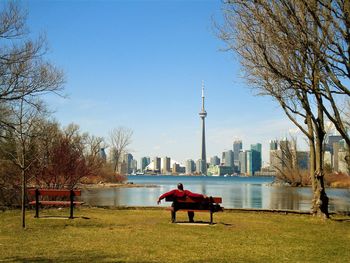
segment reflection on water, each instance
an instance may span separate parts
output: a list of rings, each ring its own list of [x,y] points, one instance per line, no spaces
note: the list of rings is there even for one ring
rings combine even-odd
[[[273,181],[273,177],[196,177],[174,176],[129,176],[128,180],[136,184],[157,185],[153,187],[113,188],[101,188],[84,190],[82,194],[83,201],[92,206],[157,206],[156,201],[159,195],[176,187],[178,182],[182,182],[185,188],[194,192],[202,193],[211,196],[221,196],[223,199],[223,206],[227,208],[246,208],[269,209],[287,209],[294,210],[309,211],[311,206],[312,193],[310,188],[296,188],[281,186],[272,186],[269,184]],[[330,211],[350,211],[350,189],[327,189],[326,192],[330,199],[329,206]],[[169,204],[162,202],[160,206],[168,206]]]

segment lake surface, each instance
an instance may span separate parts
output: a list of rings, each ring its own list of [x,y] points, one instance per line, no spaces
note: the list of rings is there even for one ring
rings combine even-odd
[[[220,196],[224,199],[222,206],[226,208],[243,208],[266,209],[282,209],[306,211],[310,211],[312,197],[312,193],[309,187],[297,188],[285,186],[274,186],[270,185],[274,178],[272,177],[218,177],[192,176],[157,176],[128,176],[128,182],[148,186],[146,187],[116,188],[103,188],[87,189],[82,192],[82,200],[89,205],[96,206],[157,206],[157,198],[163,193],[175,188],[179,182],[183,183],[185,189],[198,193],[202,193],[208,196]],[[325,189],[329,199],[329,209],[331,212],[338,211],[350,211],[350,189]],[[162,201],[161,206],[169,206],[170,204]]]

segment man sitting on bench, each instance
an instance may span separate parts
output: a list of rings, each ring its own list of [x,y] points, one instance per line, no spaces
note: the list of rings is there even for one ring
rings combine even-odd
[[[203,200],[207,199],[207,196],[205,195],[194,193],[188,190],[184,190],[182,185],[184,184],[180,183],[177,185],[177,189],[174,189],[159,196],[157,203],[160,204],[161,200],[167,197],[170,197],[175,198],[175,200],[172,204],[172,220],[174,223],[175,219],[175,212],[179,209],[183,208],[190,209],[198,209],[201,204],[199,203],[189,203],[191,204],[186,203],[176,202],[176,197],[177,198],[183,198],[190,197],[196,199],[198,199],[199,202]],[[192,211],[188,211],[188,217],[190,222],[194,222],[194,212]]]

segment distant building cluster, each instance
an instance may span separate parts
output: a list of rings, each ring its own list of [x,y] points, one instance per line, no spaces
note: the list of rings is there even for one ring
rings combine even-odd
[[[324,163],[330,167],[334,172],[340,172],[347,173],[348,171],[347,163],[345,159],[346,158],[348,149],[346,148],[347,146],[344,139],[341,136],[337,135],[329,135],[326,141],[324,156]]]
[[[141,158],[139,167],[137,168],[136,160],[133,160],[131,154],[126,154],[123,162],[125,167],[124,171],[128,168],[128,174],[164,174],[175,175],[179,174],[194,175],[201,175],[206,170],[208,175],[218,176],[240,174],[251,176],[261,170],[262,162],[262,145],[259,143],[252,145],[249,150],[243,151],[242,148],[242,141],[238,140],[233,142],[233,150],[229,150],[222,153],[222,157],[221,159],[217,156],[210,157],[210,162],[208,163],[201,158],[195,161],[191,159],[186,160],[184,165],[183,165],[167,156],[163,157],[155,157],[151,159],[150,157],[143,157]]]
[[[221,159],[217,156],[213,156],[210,160],[210,164],[208,170],[208,175],[220,175],[218,176],[227,175],[234,175],[232,174],[251,176],[255,175],[255,173],[261,170],[262,164],[262,145],[259,143],[251,145],[249,150],[243,150],[243,144],[241,140],[234,140],[232,150],[229,150],[222,153]]]
[[[251,144],[249,149],[243,151],[243,144],[241,140],[233,140],[232,150],[223,151],[220,158],[216,155],[211,157],[209,161],[204,163],[201,158],[197,160],[189,159],[182,164],[172,159],[168,156],[160,157],[142,157],[138,163],[133,157],[131,153],[123,154],[119,170],[123,174],[152,174],[175,175],[201,175],[206,168],[208,176],[242,175],[247,176],[255,176],[274,175],[278,172],[293,168],[304,170],[309,169],[309,151],[298,151],[295,141],[284,139],[280,140],[271,140],[269,144],[269,165],[262,167],[262,143]],[[325,145],[324,162],[331,169],[336,172],[347,172],[347,166],[345,161],[346,151],[346,144],[341,136],[331,135],[327,137]],[[101,148],[101,157],[106,160],[106,152]]]
[[[309,152],[305,151],[298,151],[297,146],[295,141],[291,141],[284,139],[279,141],[275,140],[270,141],[270,153],[269,151],[270,164],[267,170],[274,172],[282,172],[288,170],[298,169],[303,170],[307,170],[309,167]]]
[[[269,171],[277,172],[292,168],[303,170],[309,169],[309,163],[310,153],[307,151],[298,151],[295,141],[290,141],[286,139],[279,141],[275,140],[270,142],[270,162]],[[328,135],[324,147],[324,161],[325,165],[327,165],[329,169],[335,172],[340,172],[347,173],[348,171],[347,164],[345,159],[347,152],[345,140],[341,136],[337,135]]]

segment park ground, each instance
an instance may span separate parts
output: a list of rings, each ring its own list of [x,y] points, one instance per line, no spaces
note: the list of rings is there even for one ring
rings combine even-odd
[[[110,209],[81,207],[75,211],[75,219],[66,219],[69,213],[68,209],[45,209],[41,214],[39,219],[35,219],[33,209],[27,212],[26,229],[21,229],[21,215],[19,210],[7,210],[0,213],[0,262],[154,262],[347,262],[350,257],[350,216],[335,215],[329,220],[323,220],[309,215],[227,211],[214,214],[214,225],[208,225],[209,213],[197,213],[195,219],[198,224],[171,224],[169,212],[162,209]],[[185,213],[178,213],[178,220],[183,222],[187,220]]]

